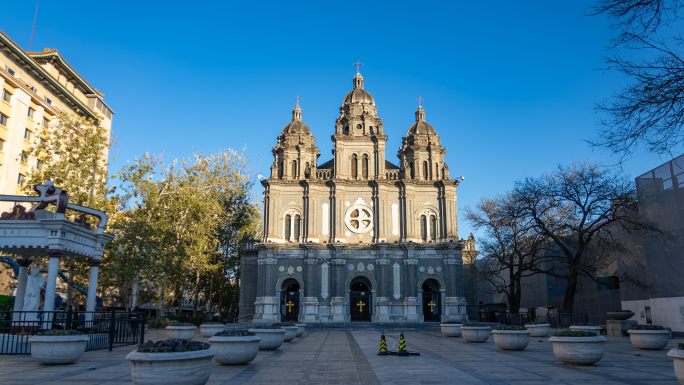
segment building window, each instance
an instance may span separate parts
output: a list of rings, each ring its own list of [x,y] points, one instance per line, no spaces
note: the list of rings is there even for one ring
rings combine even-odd
[[[24,139],[29,140],[30,140],[31,136],[31,131],[27,129],[25,129],[24,138]]]
[[[0,125],[5,126],[7,126],[9,118],[5,115],[4,114],[0,114]]]
[[[283,163],[282,161],[278,163],[278,179],[282,179],[283,175]]]
[[[428,162],[424,161],[423,164],[423,169],[424,179],[426,180],[430,179],[429,178]]]
[[[52,103],[51,99],[47,97],[45,97],[45,100],[47,104],[51,105]]]
[[[41,170],[42,164],[40,160],[37,160],[36,165],[36,169]]]
[[[3,89],[2,96],[2,100],[3,100],[8,103],[10,103],[11,99],[11,95],[8,91]]]
[[[358,174],[357,155],[355,154],[353,154],[351,158],[351,175],[353,178],[357,178]]]
[[[20,160],[22,163],[26,163],[27,157],[26,153],[23,151],[22,151],[20,156]]]
[[[410,175],[410,179],[414,179],[415,175],[414,170],[414,166],[413,162],[411,162],[409,163]]]
[[[33,108],[29,107],[28,112],[28,117],[32,119],[34,118],[35,110]]]
[[[289,214],[285,216],[285,224],[284,222],[285,228],[285,240],[290,240],[291,234],[291,214],[290,216]]]
[[[301,219],[300,215],[295,215],[294,224],[294,240],[297,241],[299,240],[300,236],[300,229]]]
[[[15,76],[15,71],[10,68],[7,66],[5,66],[6,71],[12,76]]]
[[[17,183],[18,185],[22,185],[24,181],[24,175],[20,174],[18,176]]]
[[[436,216],[432,215],[430,217],[430,237],[432,241],[436,240],[436,229],[437,225],[436,220]]]
[[[364,179],[368,179],[368,174],[369,162],[368,155],[364,154],[363,156],[362,165],[362,174]]]
[[[426,217],[425,215],[421,215],[420,218],[420,224],[421,238],[423,241],[427,241],[427,222]]]
[[[292,161],[292,176],[293,178],[297,178],[297,161]]]
[[[437,162],[435,165],[435,179],[438,179],[439,177],[439,167]]]
[[[0,139],[0,151],[4,151],[4,147],[5,141]]]
[[[42,123],[43,127],[48,127],[49,125],[49,121],[45,118],[43,118]]]

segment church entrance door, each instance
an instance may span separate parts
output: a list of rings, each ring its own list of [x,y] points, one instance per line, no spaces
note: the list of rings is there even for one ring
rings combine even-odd
[[[290,321],[298,322],[299,304],[299,294],[300,285],[293,279],[288,279],[283,284],[284,291],[281,294],[281,322]]]
[[[439,283],[433,279],[429,279],[424,282],[422,286],[423,296],[423,306],[424,322],[441,322],[441,296]]]
[[[362,282],[352,282],[350,293],[350,309],[351,321],[371,321],[371,294],[368,285]]]

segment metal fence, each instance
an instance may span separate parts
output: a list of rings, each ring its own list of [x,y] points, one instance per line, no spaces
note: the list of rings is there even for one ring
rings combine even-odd
[[[86,346],[86,351],[109,349],[116,347],[131,345],[144,342],[145,322],[145,317],[141,314],[125,312],[80,312],[68,310],[64,311],[42,312],[37,311],[29,312],[0,312],[0,354],[30,354],[30,348],[29,337],[47,329],[75,330],[85,333],[89,340]]]
[[[588,313],[558,313],[536,316],[532,313],[510,313],[506,311],[498,310],[492,310],[490,311],[479,311],[479,322],[491,322],[509,325],[516,325],[523,326],[529,322],[538,321],[543,321],[550,324],[554,328],[563,328],[568,327],[573,324],[588,322]]]

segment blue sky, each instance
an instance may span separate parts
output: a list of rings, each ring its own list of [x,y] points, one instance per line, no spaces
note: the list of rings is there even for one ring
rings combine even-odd
[[[246,149],[265,176],[273,160],[270,151],[283,127],[290,121],[295,96],[300,95],[304,122],[311,128],[321,152],[319,164],[330,159],[335,117],[346,93],[351,90],[356,60],[361,60],[365,87],[374,97],[387,134],[387,159],[397,164],[396,152],[414,119],[418,96],[422,96],[427,121],[434,126],[448,150],[446,157],[453,178],[463,175],[466,179],[459,187],[459,235],[466,238],[471,229],[460,210],[466,205],[475,205],[480,198],[510,190],[515,180],[542,173],[575,160],[612,163],[606,152],[591,148],[585,141],[593,135],[599,116],[592,108],[626,83],[620,75],[600,70],[610,35],[605,17],[584,17],[590,2],[574,1],[555,2],[543,1],[340,2],[314,1],[286,2],[256,1],[250,2],[122,1],[100,2],[41,0],[32,50],[55,47],[84,78],[105,95],[105,100],[116,113],[112,127],[118,138],[111,171],[144,152],[165,153],[168,159],[189,157],[195,148],[209,153],[221,148]],[[4,3],[0,29],[28,51],[36,2],[24,0]],[[623,171],[633,178],[668,160],[639,153],[623,165]]]

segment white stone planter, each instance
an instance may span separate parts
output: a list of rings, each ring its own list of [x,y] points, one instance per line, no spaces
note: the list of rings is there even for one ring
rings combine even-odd
[[[606,338],[602,336],[586,337],[560,337],[554,336],[548,339],[552,343],[554,355],[562,362],[567,364],[590,365],[595,363],[601,360],[604,354],[604,345]]]
[[[680,384],[684,384],[684,351],[677,348],[674,348],[669,351],[667,355],[673,358],[674,362],[674,368],[676,377],[680,383]]]
[[[531,332],[530,337],[545,337],[549,334],[550,330],[550,324],[529,324],[524,326]]]
[[[153,385],[157,384],[178,385],[201,385],[206,384],[211,374],[212,358],[217,352],[211,347],[210,349],[186,352],[154,353],[142,353],[135,351],[129,353],[125,358],[131,362],[131,378],[133,383],[139,385]]]
[[[221,336],[214,336],[209,339],[210,346],[215,349],[217,353],[214,357],[215,362],[225,365],[240,365],[249,363],[258,355],[259,347],[260,337],[256,336],[227,337]]]
[[[492,330],[492,332],[495,344],[502,350],[523,350],[528,346],[531,332],[528,330]]]
[[[444,336],[449,337],[459,337],[462,335],[461,328],[462,324],[440,324],[441,331]]]
[[[77,361],[84,353],[86,345],[89,340],[88,336],[83,335],[73,336],[42,336],[36,335],[29,338],[31,356],[37,361],[44,364],[68,364]]]
[[[670,332],[667,330],[628,330],[627,333],[629,334],[631,342],[636,348],[643,349],[656,350],[665,348],[668,343]]]
[[[180,339],[191,340],[194,338],[197,327],[195,326],[166,326],[167,339]]]
[[[572,325],[568,328],[573,331],[592,331],[598,333],[596,334],[600,336],[602,328],[599,326],[580,326]]]
[[[223,324],[201,324],[200,327],[200,332],[202,336],[207,337],[211,337],[215,336],[215,334],[224,330],[225,330],[225,325]]]
[[[297,330],[296,337],[300,337],[305,332],[306,324],[304,323],[296,323],[298,324],[294,324],[299,328]]]
[[[613,319],[614,320],[627,320],[634,316],[635,314],[636,313],[629,311],[631,312],[607,312],[607,315]]]
[[[253,332],[262,339],[259,343],[259,350],[274,350],[279,348],[284,342],[284,338],[286,330],[281,328],[279,329],[255,329],[249,329],[250,332]]]
[[[298,326],[282,326],[280,327],[286,331],[286,332],[284,336],[284,342],[290,342],[296,338],[298,330]]]
[[[475,343],[482,343],[487,341],[491,332],[491,328],[488,326],[483,327],[465,326],[461,326],[462,337],[468,342]]]

